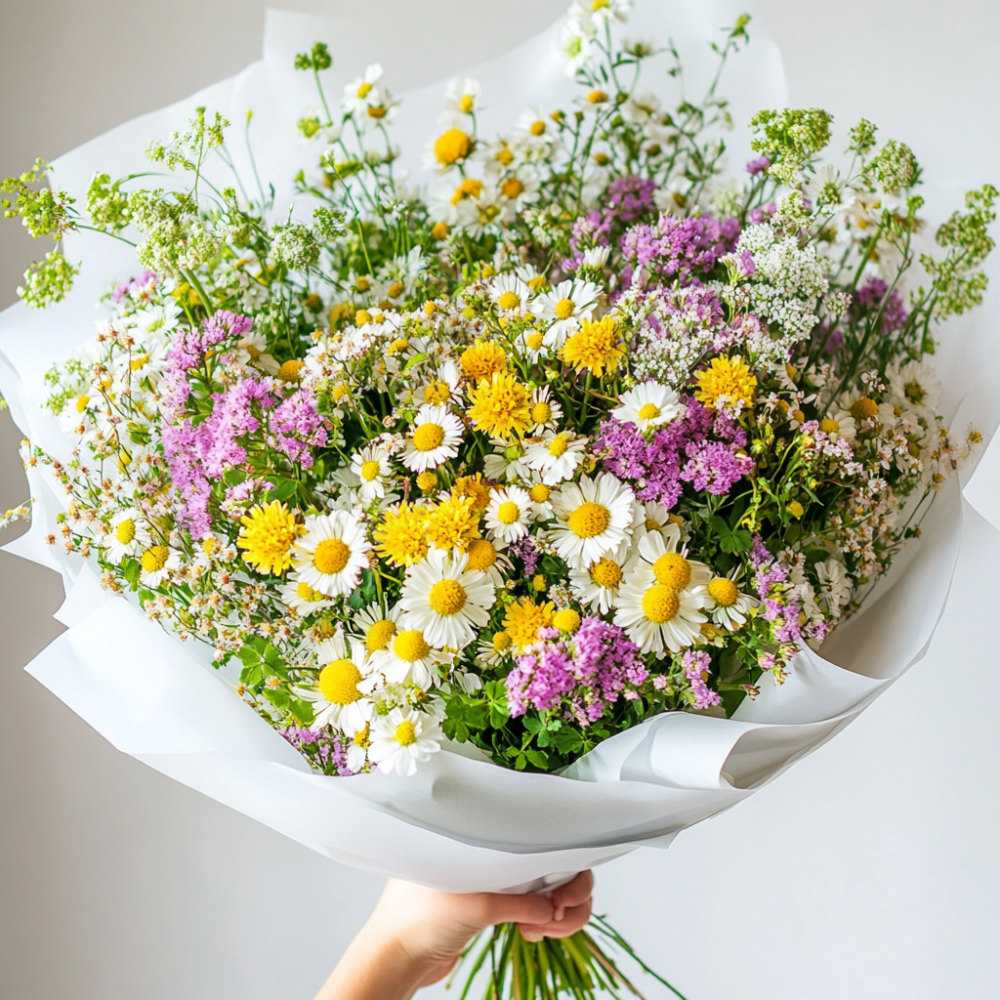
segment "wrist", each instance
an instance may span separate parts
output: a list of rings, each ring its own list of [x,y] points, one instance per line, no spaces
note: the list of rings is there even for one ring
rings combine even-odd
[[[411,953],[399,938],[380,930],[369,921],[351,944],[315,1000],[409,1000],[427,975],[433,963],[426,959]]]

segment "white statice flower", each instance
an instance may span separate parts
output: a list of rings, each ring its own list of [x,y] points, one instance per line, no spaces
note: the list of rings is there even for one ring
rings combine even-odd
[[[517,486],[510,485],[505,488],[497,489],[492,492],[485,514],[485,525],[492,541],[498,549],[502,549],[528,535],[532,506],[531,498],[525,490]]]
[[[619,422],[633,424],[643,433],[669,422],[682,413],[684,409],[680,403],[677,393],[672,389],[652,381],[646,381],[621,394],[619,398],[620,405],[611,411],[611,416]]]
[[[814,565],[817,581],[816,597],[818,601],[831,616],[838,617],[842,608],[850,599],[853,588],[853,584],[840,560],[831,557]]]
[[[569,575],[570,586],[574,594],[585,607],[602,614],[607,613],[616,607],[620,587],[624,578],[624,568],[628,547],[627,543],[612,555],[606,555],[591,563],[586,568],[571,568]]]
[[[366,502],[385,497],[392,478],[392,470],[389,451],[384,444],[374,443],[366,446],[352,456],[350,470],[359,479],[358,492],[361,498]]]
[[[394,772],[404,776],[410,776],[416,773],[418,763],[427,762],[434,753],[440,750],[444,738],[440,723],[432,716],[426,713],[396,708],[378,720],[372,728],[369,755],[380,771],[388,774]]]
[[[708,620],[702,610],[707,595],[704,588],[683,589],[679,590],[658,580],[653,567],[648,562],[638,561],[630,569],[618,595],[614,623],[624,628],[629,636],[644,653],[664,654],[669,651],[676,653],[701,641],[700,626]]]
[[[566,76],[574,77],[578,71],[586,68],[593,60],[598,51],[594,43],[592,31],[589,24],[585,27],[583,21],[571,16],[565,23],[561,32],[558,43],[558,52],[563,61]]]
[[[489,284],[489,296],[496,304],[502,315],[509,316],[520,316],[528,311],[528,304],[532,293],[528,285],[516,273],[506,272],[496,276]]]
[[[278,590],[279,596],[282,602],[302,615],[310,615],[333,605],[334,601],[322,593],[316,590],[303,580],[287,580],[279,585]]]
[[[140,557],[140,582],[149,588],[157,588],[175,572],[181,568],[182,562],[182,557],[180,552],[168,546],[157,544],[146,548]]]
[[[563,413],[562,405],[552,398],[551,386],[537,386],[532,393],[531,405],[529,413],[531,421],[528,429],[531,434],[538,435],[547,431],[552,433],[556,432]]]
[[[568,279],[536,297],[531,304],[531,311],[541,319],[550,321],[543,340],[547,348],[556,349],[562,347],[569,335],[578,330],[583,319],[591,319],[596,309],[602,290],[591,282]]]
[[[407,436],[401,458],[402,463],[413,472],[419,473],[436,468],[457,455],[463,434],[463,427],[459,418],[444,406],[424,404],[417,412],[412,425],[412,433]]]
[[[348,641],[339,628],[331,638],[322,641],[317,648],[317,658],[320,669],[313,688],[293,687],[293,692],[311,703],[315,717],[309,729],[315,732],[329,726],[351,735],[369,724],[375,717],[374,707],[370,696],[373,685],[363,646],[359,643]]]
[[[605,472],[595,479],[585,476],[578,483],[566,483],[552,495],[552,503],[558,521],[549,534],[557,554],[572,568],[582,568],[617,550],[631,538],[633,493],[631,487],[621,482],[611,473]]]
[[[942,402],[942,390],[941,381],[933,367],[918,361],[909,361],[900,366],[896,364],[890,365],[886,373],[888,385],[887,401],[914,415],[932,419],[939,410]]]
[[[111,520],[108,534],[102,542],[108,557],[112,562],[121,563],[125,558],[138,557],[144,548],[150,544],[151,534],[148,525],[140,513],[135,508],[129,507],[117,512]]]
[[[329,597],[348,595],[358,586],[363,571],[368,568],[370,547],[363,522],[360,518],[345,510],[337,510],[330,513],[308,516],[305,521],[305,534],[296,542],[292,557],[293,581],[303,581],[315,590]]]
[[[435,548],[430,551],[425,559],[411,568],[403,585],[399,604],[404,613],[404,623],[408,628],[420,630],[427,642],[435,646],[461,650],[475,639],[477,631],[489,623],[489,610],[495,601],[495,590],[487,575],[481,571],[468,569],[468,555],[447,553]]]
[[[353,617],[350,624],[352,634],[359,636],[369,654],[384,650],[398,633],[403,614],[399,604],[386,609],[380,603],[372,603],[358,611]]]
[[[759,599],[740,590],[737,581],[738,568],[727,576],[713,577],[706,587],[705,609],[710,613],[713,623],[734,632],[746,624],[751,610],[759,605]]]
[[[584,436],[576,436],[572,431],[563,431],[556,434],[545,435],[540,439],[529,439],[525,444],[524,463],[527,467],[540,473],[543,482],[551,487],[573,477],[585,455],[589,439]]]

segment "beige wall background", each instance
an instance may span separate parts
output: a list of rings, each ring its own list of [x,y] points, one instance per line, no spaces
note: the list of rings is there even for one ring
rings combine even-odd
[[[781,1000],[991,998],[997,996],[1000,868],[994,843],[1000,814],[994,765],[1000,747],[994,708],[1000,701],[995,652],[971,663],[950,660],[948,627],[942,627],[930,656],[844,734],[738,809],[684,835],[668,853],[645,851],[601,870],[598,903],[633,941],[694,1000]],[[291,1000],[310,997],[372,906],[381,880],[340,867],[119,754],[20,669],[60,631],[50,615],[62,599],[55,575],[0,553],[0,997],[4,1000]],[[827,106],[846,124],[863,114],[882,125],[883,135],[912,140],[921,161],[955,201],[964,187],[1000,178],[1000,133],[998,129],[1000,6],[987,0],[839,0],[758,0],[756,7],[783,48],[793,104]],[[259,54],[265,0],[1,0],[0,5],[0,176],[22,171],[39,155],[51,158],[131,117],[174,101],[242,68]],[[360,31],[378,34],[387,22],[407,26],[385,55],[399,89],[427,82],[506,49],[557,18],[564,0],[368,0],[271,0],[272,7],[352,14]],[[15,301],[13,290],[36,247],[13,223],[0,226],[0,307]],[[13,425],[0,413],[0,511],[24,497]],[[994,622],[993,596],[963,590],[961,566],[955,599],[981,610],[979,621]],[[928,717],[938,720],[933,742],[921,736]],[[930,204],[939,219],[949,206]]]

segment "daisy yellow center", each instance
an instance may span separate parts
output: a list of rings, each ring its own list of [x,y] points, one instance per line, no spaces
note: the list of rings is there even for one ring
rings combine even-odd
[[[396,727],[394,737],[395,741],[402,746],[409,746],[417,742],[417,736],[415,724],[409,720],[405,720]]]
[[[396,624],[390,620],[384,619],[373,624],[369,630],[365,642],[367,652],[373,652],[385,649],[396,634]]]
[[[506,632],[496,632],[492,639],[492,645],[497,652],[502,652],[510,648],[512,641],[510,635]]]
[[[358,326],[364,326],[371,322],[371,315],[367,310],[361,309],[363,310],[358,310],[355,316],[355,324]]]
[[[313,563],[315,567],[321,574],[328,575],[339,573],[346,567],[350,559],[351,553],[349,546],[339,539],[324,539],[317,546],[313,555]]]
[[[645,520],[645,528],[647,532],[659,531],[661,524],[653,518],[648,516]]]
[[[544,424],[548,422],[552,415],[552,408],[547,402],[541,401],[536,403],[532,406],[531,413],[531,417],[535,424]]]
[[[146,365],[150,360],[150,355],[147,353],[137,356],[130,361],[130,370],[134,372],[138,371]]]
[[[300,581],[296,588],[296,596],[301,600],[312,603],[322,600],[324,595],[315,590],[305,581]]]
[[[449,616],[459,613],[464,607],[467,601],[467,593],[465,589],[457,580],[445,579],[435,583],[431,588],[428,598],[431,609],[441,616]]]
[[[468,550],[468,568],[472,570],[486,570],[496,562],[497,555],[495,547],[488,539],[475,539],[470,544]]]
[[[153,573],[158,572],[164,568],[167,562],[169,555],[169,549],[164,546],[153,546],[145,551],[141,558],[142,569],[148,573]]]
[[[514,153],[509,148],[504,147],[495,155],[498,162],[505,166],[509,166],[514,160]]]
[[[507,525],[511,525],[518,521],[520,514],[520,510],[517,504],[512,501],[508,501],[499,505],[497,512],[497,520],[502,524]]]
[[[568,448],[568,444],[566,440],[563,436],[559,435],[550,442],[548,449],[550,455],[556,458],[558,458],[565,454]]]
[[[653,565],[654,575],[659,583],[680,590],[687,586],[690,582],[692,573],[690,563],[678,553],[668,552],[659,557]]]
[[[359,99],[363,99],[370,93],[373,88],[372,84],[366,81],[360,84],[357,90],[357,96]]]
[[[462,112],[469,115],[472,111],[474,106],[474,96],[471,94],[464,94],[459,101],[459,107]]]
[[[400,281],[394,281],[389,287],[387,291],[387,296],[390,298],[397,298],[404,294],[405,290],[405,285]]]
[[[510,199],[514,199],[524,192],[524,184],[518,178],[512,177],[506,179],[501,185],[501,190],[504,196]]]
[[[373,460],[369,460],[364,462],[361,468],[361,477],[368,482],[375,480],[379,474],[381,466],[379,461]]]
[[[346,705],[357,701],[361,696],[357,685],[362,679],[360,671],[352,661],[347,659],[339,659],[323,667],[320,673],[318,682],[319,690],[328,703],[339,705]]]
[[[573,534],[580,538],[592,538],[600,535],[607,530],[611,522],[611,515],[609,509],[602,505],[594,502],[585,502],[573,511],[568,518],[568,527]]]
[[[384,118],[388,110],[383,106],[369,106],[367,110],[370,117],[377,119]]]
[[[543,343],[544,338],[542,333],[536,331],[527,336],[525,342],[527,346],[530,350],[539,350]]]
[[[520,296],[513,292],[507,291],[500,295],[498,302],[499,307],[504,310],[512,310],[518,308],[521,302]]]
[[[278,373],[278,377],[281,381],[290,382],[298,380],[305,365],[303,361],[299,359],[290,359],[282,364]]]
[[[448,402],[451,396],[451,389],[448,383],[440,380],[431,383],[425,388],[424,395],[424,401],[429,404],[438,405]]]
[[[482,195],[483,189],[483,182],[475,178],[466,178],[456,188],[451,200],[453,205],[458,205],[461,201],[469,199],[477,199]]]
[[[598,89],[594,89],[588,95],[588,101],[593,104],[603,103],[609,98],[605,91]]]
[[[732,606],[737,601],[739,594],[738,588],[733,581],[723,577],[717,577],[710,582],[708,586],[708,591],[711,597],[720,605],[726,607]]]
[[[136,532],[134,521],[130,518],[121,521],[118,525],[115,532],[116,539],[120,544],[127,545],[131,543],[135,538]]]
[[[529,130],[532,135],[536,137],[541,136],[546,131],[546,123],[541,120],[536,120],[530,125]]]
[[[653,420],[660,416],[661,412],[660,408],[653,403],[646,403],[639,409],[638,414],[639,418],[646,421]]]
[[[416,449],[423,452],[433,451],[443,443],[445,435],[444,429],[436,423],[424,423],[417,428],[414,434],[413,443]]]
[[[368,276],[364,275],[359,275],[355,281],[355,287],[360,292],[367,292],[371,286],[371,282]]]
[[[621,582],[623,575],[621,566],[616,562],[606,557],[590,565],[590,575],[593,582],[601,588],[610,589],[618,586]]]
[[[602,9],[607,9],[610,5],[609,0],[593,0],[592,6],[592,10],[596,12]]]
[[[245,349],[252,360],[257,360],[261,357],[262,353],[259,349],[252,344],[247,344]]]
[[[716,357],[712,361],[710,367],[697,373],[696,377],[698,386],[694,396],[709,407],[715,407],[722,401],[725,406],[743,406],[752,403],[757,382],[749,368],[741,358]]]
[[[425,640],[422,632],[418,630],[408,630],[398,634],[393,643],[393,652],[399,660],[409,663],[416,662],[426,657],[430,651],[430,647]]]
[[[409,341],[404,338],[396,338],[389,346],[387,352],[391,355],[397,354],[409,346]]]
[[[567,320],[572,316],[575,310],[575,304],[570,298],[562,298],[556,304],[554,310],[555,315],[558,320]]]
[[[78,397],[76,401],[76,409],[77,413],[83,413],[90,401],[90,396],[84,394]]]
[[[572,633],[579,629],[581,622],[581,618],[578,612],[570,608],[565,608],[555,613],[552,623],[554,627],[565,633]]]
[[[437,222],[432,229],[431,234],[435,240],[444,240],[448,235],[450,231],[450,227],[444,222]]]
[[[840,429],[839,424],[836,420],[828,418],[824,418],[820,423],[820,430],[827,434],[838,434]]]
[[[915,380],[913,380],[905,384],[904,392],[908,400],[916,405],[920,405],[927,394],[926,391],[920,383]]]
[[[434,148],[435,159],[444,166],[449,166],[466,157],[471,150],[472,138],[462,130],[455,127],[445,132],[435,141]]]
[[[547,502],[551,494],[551,488],[544,484],[537,484],[530,490],[529,495],[532,501],[539,504]]]
[[[665,584],[655,584],[644,594],[642,601],[642,611],[647,620],[655,624],[663,624],[674,618],[680,610],[680,601],[675,589]]]
[[[878,410],[877,404],[869,398],[865,397],[859,397],[850,408],[851,415],[858,421],[874,419],[877,416]]]

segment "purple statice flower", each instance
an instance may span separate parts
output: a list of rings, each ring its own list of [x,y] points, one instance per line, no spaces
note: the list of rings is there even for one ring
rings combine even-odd
[[[750,210],[747,214],[747,222],[750,224],[759,224],[765,221],[778,210],[775,203],[770,203],[762,207],[757,207]]]
[[[148,301],[159,282],[159,276],[153,272],[146,270],[138,277],[119,285],[112,293],[112,301],[119,302],[127,295],[135,301],[143,302]]]
[[[874,314],[882,307],[882,331],[889,332],[901,329],[906,321],[908,314],[899,292],[894,288],[890,291],[889,286],[885,280],[872,276],[856,293],[855,300],[864,312]]]
[[[508,701],[511,718],[522,715],[530,708],[546,711],[557,707],[565,695],[572,691],[576,683],[572,671],[572,657],[564,643],[542,640],[531,645],[514,658],[515,665],[506,678]]]
[[[325,773],[340,776],[350,776],[354,774],[347,765],[347,741],[341,736],[331,737],[320,732],[314,732],[307,727],[293,726],[279,727],[277,731],[296,749],[302,751],[306,746],[315,748],[313,753],[307,754]]]
[[[507,551],[508,554],[518,557],[523,561],[526,576],[534,576],[541,557],[533,536],[528,535],[518,542],[512,544]]]
[[[754,176],[767,170],[771,165],[771,161],[766,156],[753,159],[746,164],[746,170],[749,175]]]
[[[708,653],[703,651],[687,650],[682,657],[682,664],[685,676],[689,682],[694,699],[693,709],[701,710],[721,704],[721,698],[718,693],[710,689],[706,683],[711,667],[711,659]]]
[[[653,214],[657,211],[654,200],[654,193],[660,187],[653,179],[636,176],[625,176],[612,181],[607,191],[608,203],[603,216],[617,222],[628,224],[634,223],[644,216]]]
[[[624,257],[632,266],[624,276],[629,284],[645,285],[650,277],[662,279],[677,279],[685,284],[711,271],[718,259],[734,250],[740,233],[740,224],[737,218],[718,220],[708,216],[680,220],[663,213],[655,224],[639,224],[626,231],[620,242]]]
[[[304,388],[285,399],[274,412],[271,419],[271,426],[278,447],[294,462],[298,462],[306,469],[314,464],[310,448],[325,446],[329,437],[329,422],[319,411],[315,397],[309,388]]]
[[[744,452],[747,442],[746,431],[726,415],[711,410],[692,398],[685,398],[686,413],[653,433],[648,439],[632,424],[610,419],[600,425],[596,446],[606,453],[602,464],[621,480],[631,483],[639,500],[659,502],[670,510],[679,500],[685,482],[690,482],[696,490],[706,490],[714,495],[725,495],[742,478],[753,470],[753,461]]]

